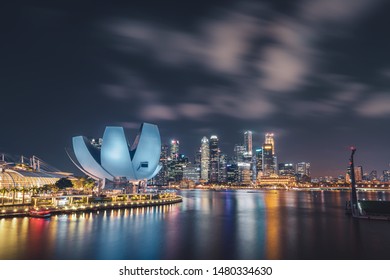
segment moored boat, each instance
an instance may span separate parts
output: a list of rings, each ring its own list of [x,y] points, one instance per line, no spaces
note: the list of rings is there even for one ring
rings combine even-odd
[[[30,217],[41,218],[47,218],[51,216],[51,211],[49,210],[44,210],[40,209],[36,210],[37,209],[33,209],[29,211],[29,215]]]

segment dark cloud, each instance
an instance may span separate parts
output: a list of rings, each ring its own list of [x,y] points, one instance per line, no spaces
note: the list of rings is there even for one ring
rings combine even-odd
[[[37,153],[62,168],[70,167],[62,148],[69,145],[72,136],[78,134],[100,136],[106,125],[117,124],[135,130],[142,121],[158,123],[164,142],[174,137],[181,139],[182,151],[192,156],[197,149],[203,136],[218,135],[225,153],[232,154],[234,144],[243,141],[242,132],[247,128],[255,131],[254,146],[262,145],[265,131],[276,131],[278,161],[311,161],[315,176],[328,172],[334,175],[344,172],[347,147],[352,143],[359,145],[359,151],[373,150],[366,158],[369,168],[386,169],[389,161],[388,147],[389,135],[385,128],[390,115],[388,47],[390,43],[387,33],[389,4],[379,0],[352,0],[250,1],[216,1],[178,2],[173,7],[157,1],[151,6],[144,3],[91,5],[75,2],[31,4],[8,4],[8,15],[1,19],[9,29],[3,34],[1,50],[2,62],[0,91],[2,95],[0,115],[3,121],[3,128],[7,133],[0,145],[1,149],[18,153]],[[375,135],[375,141],[367,135]]]

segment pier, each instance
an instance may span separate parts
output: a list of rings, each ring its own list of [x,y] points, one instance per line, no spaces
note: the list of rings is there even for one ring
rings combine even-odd
[[[82,212],[92,212],[101,210],[118,209],[123,209],[145,207],[149,207],[173,204],[182,202],[182,197],[175,194],[171,194],[158,198],[154,198],[149,195],[125,195],[109,197],[104,197],[97,199],[90,196],[82,195],[66,197],[59,197],[62,199],[66,198],[67,201],[71,202],[62,205],[58,203],[58,197],[51,197],[50,200],[38,199],[34,199],[32,205],[8,205],[0,208],[0,218],[17,217],[24,217],[29,216],[29,212],[32,210],[48,210],[52,215],[61,214],[68,214]],[[48,201],[52,201],[54,203],[45,203]],[[83,202],[77,202],[81,200]],[[84,202],[86,199],[88,202]]]

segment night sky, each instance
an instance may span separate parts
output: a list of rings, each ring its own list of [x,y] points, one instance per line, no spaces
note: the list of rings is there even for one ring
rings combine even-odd
[[[226,0],[192,1],[69,1],[9,1],[1,7],[0,59],[1,125],[0,151],[15,155],[37,156],[65,171],[75,171],[65,152],[64,147],[71,147],[71,137],[78,135],[102,137],[106,125],[123,125],[131,143],[141,122],[151,122],[159,126],[163,144],[176,137],[180,142],[180,152],[193,158],[203,136],[217,135],[220,139],[222,152],[232,155],[234,144],[242,144],[244,130],[254,130],[254,148],[263,144],[265,132],[274,132],[278,162],[311,162],[313,176],[345,174],[349,156],[349,145],[357,146],[356,162],[365,171],[390,169],[390,131],[389,127],[390,107],[390,2],[385,0],[230,1]]]

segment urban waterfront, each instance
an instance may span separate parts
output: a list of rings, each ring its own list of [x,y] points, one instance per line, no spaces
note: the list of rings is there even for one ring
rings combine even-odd
[[[351,195],[346,191],[241,190],[231,191],[185,190],[178,193],[183,196],[183,202],[178,204],[130,209],[118,209],[95,212],[53,216],[48,219],[30,218],[0,218],[0,259],[44,259],[72,259],[76,260],[91,259],[115,260],[128,259],[151,259],[155,260],[174,259],[302,259],[390,259],[390,241],[388,237],[390,222],[384,221],[356,220],[344,214],[344,205]],[[359,192],[359,199],[378,199],[389,200],[390,192],[373,192]]]

